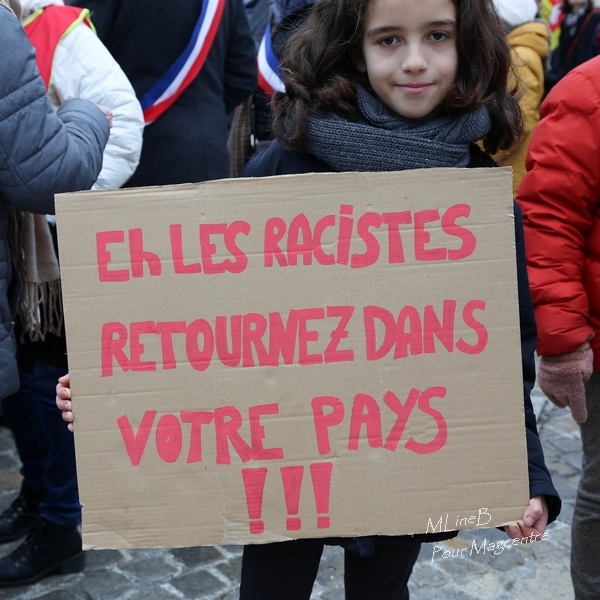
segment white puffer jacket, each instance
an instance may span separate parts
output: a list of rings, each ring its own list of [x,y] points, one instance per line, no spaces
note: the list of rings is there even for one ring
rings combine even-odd
[[[55,51],[48,93],[51,105],[57,110],[60,105],[68,99],[77,98],[86,99],[96,104],[108,107],[113,112],[113,124],[103,157],[103,167],[92,189],[119,188],[126,182],[137,168],[141,151],[144,124],[142,110],[131,84],[116,61],[91,29],[86,24],[80,24],[61,39]],[[21,0],[23,21],[35,11],[49,5],[63,5],[63,0]]]

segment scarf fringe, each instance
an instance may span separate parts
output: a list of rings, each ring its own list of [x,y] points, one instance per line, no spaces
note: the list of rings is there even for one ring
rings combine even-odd
[[[52,333],[57,336],[61,336],[63,324],[62,295],[61,284],[60,279],[48,282],[38,283],[27,281],[22,283],[21,295],[18,312],[23,328],[19,342],[24,343],[26,334],[32,342],[44,341],[47,334]]]
[[[48,223],[43,215],[33,215],[20,211],[11,210],[9,219],[8,238],[15,266],[20,278],[21,287],[17,309],[17,314],[21,322],[22,332],[19,338],[20,343],[24,343],[27,335],[32,342],[44,341],[48,332],[60,336],[63,330],[63,315],[62,290],[57,259],[54,249]]]

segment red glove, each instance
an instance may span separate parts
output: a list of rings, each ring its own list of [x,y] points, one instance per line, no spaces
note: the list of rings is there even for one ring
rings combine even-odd
[[[538,372],[538,382],[541,389],[554,404],[561,408],[570,407],[575,422],[582,423],[587,420],[586,399],[584,384],[590,379],[593,371],[593,353],[588,342],[584,344],[574,351],[554,356],[541,356]]]

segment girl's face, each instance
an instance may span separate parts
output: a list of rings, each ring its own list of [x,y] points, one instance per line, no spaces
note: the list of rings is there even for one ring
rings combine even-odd
[[[439,111],[441,103],[455,80],[458,67],[456,9],[452,0],[371,0],[366,15],[361,58],[357,62],[358,69],[366,74],[374,91],[392,112],[402,117],[412,119],[425,119],[434,117]]]

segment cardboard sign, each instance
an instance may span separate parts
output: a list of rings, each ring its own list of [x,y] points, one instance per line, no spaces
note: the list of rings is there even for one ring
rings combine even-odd
[[[56,201],[67,338],[75,417],[75,437],[85,545],[92,548],[169,547],[223,543],[261,543],[295,538],[403,534],[499,525],[521,518],[528,492],[510,169],[432,169],[397,173],[327,173],[59,195]]]

